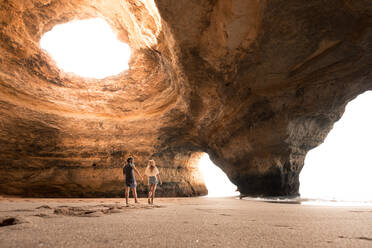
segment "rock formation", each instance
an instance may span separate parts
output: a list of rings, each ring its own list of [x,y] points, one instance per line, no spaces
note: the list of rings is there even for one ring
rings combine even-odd
[[[372,3],[368,0],[283,0],[124,0],[120,1],[80,0],[63,1],[49,0],[2,0],[0,7],[0,193],[12,195],[82,197],[119,196],[123,193],[121,167],[127,155],[133,155],[142,171],[147,159],[154,158],[163,172],[164,184],[157,193],[166,196],[190,196],[207,194],[197,166],[201,152],[207,152],[214,163],[222,168],[241,193],[251,195],[298,195],[299,182],[298,178],[307,152],[321,143],[336,121],[340,118],[348,101],[365,91],[372,89]],[[119,39],[129,44],[132,50],[130,69],[118,75],[99,80],[83,78],[61,71],[49,55],[40,48],[39,41],[43,34],[58,24],[94,17],[104,18],[118,34]],[[142,183],[138,192],[145,193]]]

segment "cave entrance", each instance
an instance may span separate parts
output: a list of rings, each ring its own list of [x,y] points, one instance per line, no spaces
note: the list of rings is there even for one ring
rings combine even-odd
[[[236,191],[237,187],[233,184],[231,182],[223,171],[211,161],[208,154],[204,153],[201,158],[199,162],[199,169],[201,172],[204,179],[205,184],[208,190],[208,197],[217,197],[236,196],[240,193]]]
[[[303,198],[340,201],[372,203],[372,118],[372,91],[368,91],[349,103],[346,108],[343,116],[334,126],[333,130],[329,133],[323,144],[312,150],[307,154],[304,167],[300,175],[300,193]]]
[[[128,45],[119,41],[116,35],[107,23],[102,19],[97,18],[93,19],[80,20],[58,25],[48,32],[43,35],[40,41],[40,47],[48,52],[56,62],[57,66],[66,72],[71,72],[83,77],[95,78],[100,79],[113,75],[116,75],[129,68],[128,62],[130,57],[130,49]]]

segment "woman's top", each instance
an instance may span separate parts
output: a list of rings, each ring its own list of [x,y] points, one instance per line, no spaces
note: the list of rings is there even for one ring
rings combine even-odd
[[[153,176],[157,176],[155,175],[159,174],[159,170],[155,167],[152,171],[150,168],[151,167],[147,167],[145,171],[145,175],[150,176],[148,177]]]
[[[134,174],[133,169],[135,166],[133,163],[129,164],[128,162],[123,168],[123,172],[125,176],[126,180],[126,182],[131,183],[135,182],[135,178]]]

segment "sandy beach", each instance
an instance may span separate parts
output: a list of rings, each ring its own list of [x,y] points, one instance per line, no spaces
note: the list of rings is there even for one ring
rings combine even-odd
[[[131,203],[129,207],[125,207],[123,199],[118,198],[106,199],[50,199],[0,198],[0,248],[15,247],[372,247],[372,207],[342,207],[316,206],[296,204],[241,200],[234,198],[201,198],[164,198],[156,199],[156,203],[152,206],[146,204],[146,199],[141,199],[139,204]]]

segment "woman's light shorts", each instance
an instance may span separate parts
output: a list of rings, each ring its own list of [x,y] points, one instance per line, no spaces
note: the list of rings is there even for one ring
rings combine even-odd
[[[158,182],[157,178],[155,177],[157,176],[150,176],[149,179],[149,184],[151,185],[159,183]]]

